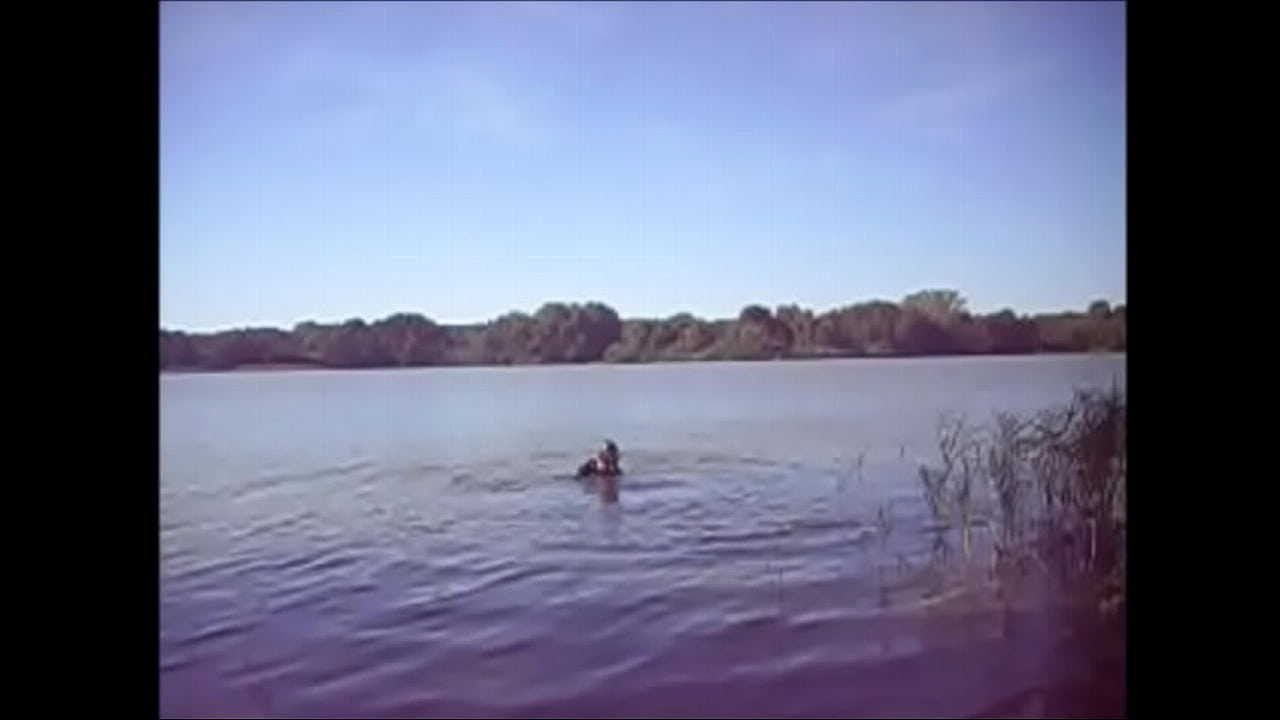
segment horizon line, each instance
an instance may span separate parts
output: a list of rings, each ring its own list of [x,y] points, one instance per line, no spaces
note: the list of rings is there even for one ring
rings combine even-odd
[[[397,310],[371,318],[352,314],[341,319],[321,320],[310,318],[295,321],[291,324],[253,323],[227,324],[214,329],[185,328],[159,323],[160,331],[194,335],[201,335],[250,330],[279,330],[290,332],[299,325],[337,326],[356,320],[369,324],[397,316],[420,316],[441,327],[473,327],[482,326],[512,314],[535,315],[538,310],[548,305],[581,306],[592,304],[604,305],[614,311],[622,321],[664,320],[683,315],[687,315],[705,322],[732,321],[737,319],[737,315],[714,316],[702,315],[689,310],[680,310],[664,315],[627,315],[606,301],[595,299],[551,299],[542,302],[532,309],[509,309],[480,320],[466,321],[442,321],[421,310]],[[994,315],[1008,310],[1021,318],[1087,312],[1087,308],[1094,303],[1105,302],[1113,309],[1125,307],[1128,299],[1095,297],[1075,307],[1052,310],[1025,311],[1006,304],[996,309],[980,311],[967,307],[963,311],[973,316]],[[810,311],[816,316],[854,306],[878,303],[887,303],[900,306],[905,298],[915,293],[908,293],[905,297],[894,300],[883,297],[873,297],[830,306],[820,309],[795,302],[780,302],[770,305],[760,302],[747,302],[738,311],[755,306],[766,308],[772,313],[783,307],[796,307],[803,311]],[[927,288],[917,292],[938,290],[942,288]]]

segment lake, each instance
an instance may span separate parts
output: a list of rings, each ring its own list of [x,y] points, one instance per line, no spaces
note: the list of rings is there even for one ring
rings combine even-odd
[[[937,461],[936,427],[943,412],[985,421],[996,411],[1028,412],[1069,401],[1074,388],[1125,386],[1125,356],[1095,355],[341,371],[161,375],[160,705],[163,717],[1114,717],[1123,711],[1123,679],[1098,670],[1094,639],[1036,604],[1002,605],[976,591],[969,571],[952,569],[920,497],[919,463]],[[615,482],[575,480],[573,470],[608,438],[619,443],[625,475]]]

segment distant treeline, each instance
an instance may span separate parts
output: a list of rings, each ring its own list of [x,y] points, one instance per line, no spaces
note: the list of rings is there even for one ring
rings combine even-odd
[[[339,368],[367,368],[409,366],[732,360],[833,357],[1122,351],[1127,347],[1125,306],[1096,301],[1083,311],[1021,317],[1010,310],[984,315],[971,315],[959,293],[949,290],[924,290],[895,303],[880,300],[856,304],[818,314],[791,304],[772,311],[756,304],[745,307],[736,319],[704,320],[685,313],[664,319],[621,319],[611,307],[595,302],[581,304],[547,303],[531,316],[517,311],[479,325],[440,325],[419,314],[398,314],[370,323],[355,318],[340,324],[300,323],[290,331],[270,328],[242,328],[207,334],[160,330],[160,370],[224,370],[257,365],[294,365]]]

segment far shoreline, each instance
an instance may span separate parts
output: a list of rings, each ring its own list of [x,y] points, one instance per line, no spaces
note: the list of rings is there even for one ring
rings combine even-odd
[[[356,317],[339,324],[299,323],[290,330],[268,327],[244,327],[204,334],[160,328],[160,372],[284,372],[422,367],[497,367],[520,365],[632,364],[739,361],[754,362],[836,359],[1063,354],[1122,351],[1126,348],[1126,309],[1097,299],[1082,312],[1068,310],[1054,314],[1020,315],[1008,308],[992,314],[971,314],[962,295],[955,290],[935,289],[917,291],[897,302],[870,300],[816,313],[792,303],[772,310],[760,304],[745,305],[736,318],[703,319],[686,312],[666,318],[625,318],[603,302],[546,302],[533,314],[513,311],[480,325],[442,325],[419,313],[397,313],[370,323]]]
[[[615,367],[661,365],[773,364],[805,362],[824,362],[844,360],[882,360],[973,359],[1002,359],[1052,357],[1095,357],[1127,355],[1127,350],[1069,351],[1043,351],[1023,353],[951,353],[929,354],[855,354],[777,357],[771,358],[670,359],[618,362],[601,360],[575,363],[567,362],[491,363],[452,363],[409,365],[390,365],[355,367],[343,367],[301,363],[282,363],[252,364],[220,369],[202,368],[162,368],[159,375],[196,375],[279,374],[306,372],[343,372],[478,368],[502,369],[509,368],[611,366]]]

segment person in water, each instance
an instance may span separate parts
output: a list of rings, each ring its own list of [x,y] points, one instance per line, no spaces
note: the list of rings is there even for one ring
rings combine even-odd
[[[604,449],[601,452],[601,461],[603,472],[610,475],[620,475],[622,471],[620,467],[620,453],[615,443],[611,440],[606,440]]]
[[[578,477],[587,477],[600,475],[609,476],[616,476],[622,474],[620,466],[620,453],[616,444],[611,440],[606,440],[604,448],[600,451],[597,457],[589,458],[578,470]]]

